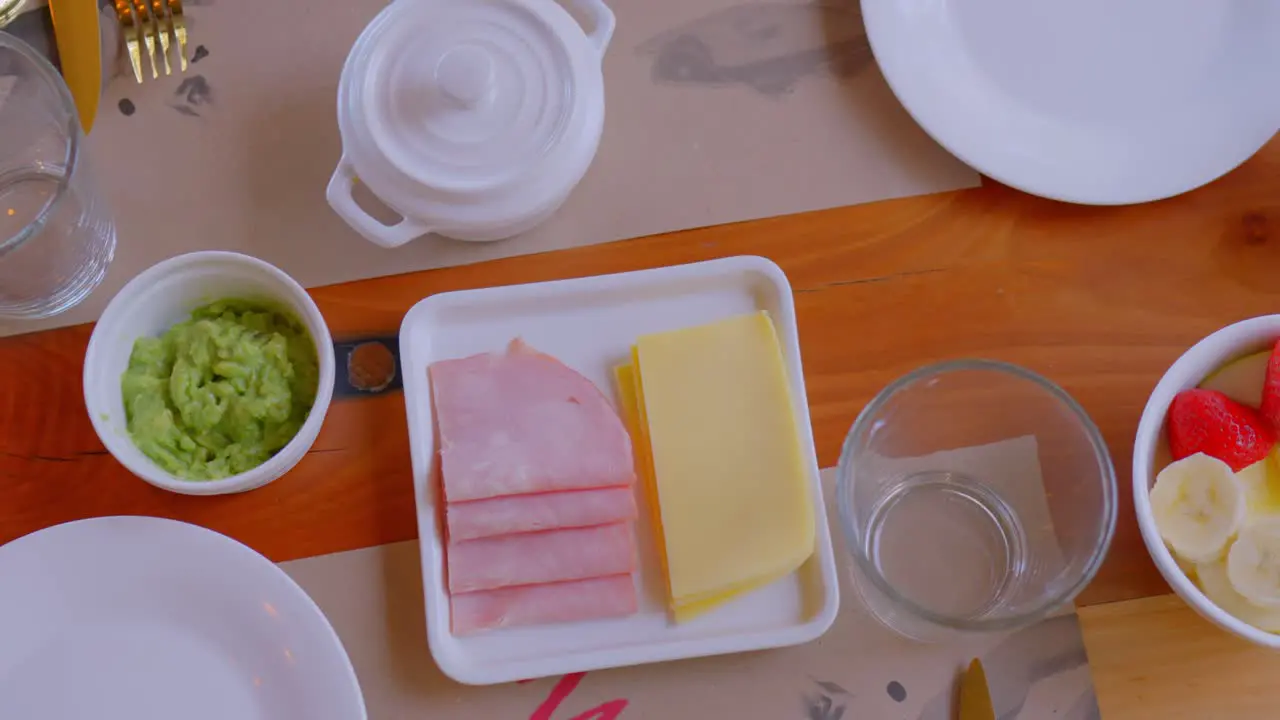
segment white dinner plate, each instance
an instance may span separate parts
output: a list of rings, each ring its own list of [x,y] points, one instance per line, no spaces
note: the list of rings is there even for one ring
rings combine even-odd
[[[127,720],[361,720],[367,716],[356,677],[340,641],[316,605],[287,575],[252,549],[211,531],[179,522],[145,517],[108,517],[74,522],[45,529],[0,547],[0,718]]]
[[[899,99],[925,130],[960,159],[996,180],[1038,195],[1079,203],[1114,204],[1142,202],[1179,194],[1217,178],[1249,158],[1280,129],[1280,3],[1275,0],[861,0],[866,31],[883,74]]]

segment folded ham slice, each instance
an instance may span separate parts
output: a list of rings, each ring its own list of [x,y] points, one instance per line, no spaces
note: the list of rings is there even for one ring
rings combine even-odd
[[[451,595],[452,625],[454,634],[463,635],[483,630],[555,622],[565,622],[632,615],[637,611],[637,596],[632,577],[627,574],[582,580],[523,586]]]
[[[510,496],[447,504],[446,515],[449,542],[454,542],[510,534],[558,529],[587,527],[634,519],[637,514],[633,488],[621,487]]]
[[[491,353],[433,363],[429,370],[439,435],[444,493],[449,503],[520,494],[631,485],[635,479],[630,438],[615,409],[591,381],[550,356],[534,351],[517,339],[505,353]]]
[[[615,523],[588,528],[556,530],[480,539],[454,543],[447,546],[446,560],[450,593],[463,593],[512,586],[566,581],[632,572],[637,564],[634,534],[630,523]]]

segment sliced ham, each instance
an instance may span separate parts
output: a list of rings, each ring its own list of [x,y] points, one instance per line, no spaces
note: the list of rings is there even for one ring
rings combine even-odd
[[[632,615],[637,611],[637,595],[632,577],[626,574],[582,580],[525,586],[458,594],[451,596],[452,626],[454,634],[463,635],[482,630],[546,623],[565,622]]]
[[[557,582],[633,572],[636,562],[635,536],[629,523],[614,523],[590,528],[555,530],[465,541],[448,545],[446,555],[449,592],[462,593],[512,586]]]
[[[433,363],[429,370],[439,435],[444,493],[450,503],[521,494],[631,485],[635,479],[630,438],[615,409],[591,381],[550,356],[534,351],[516,339],[505,353],[491,353]]]
[[[633,488],[620,487],[521,495],[447,504],[446,514],[449,542],[455,542],[510,534],[568,528],[579,528],[635,519],[637,512]]]

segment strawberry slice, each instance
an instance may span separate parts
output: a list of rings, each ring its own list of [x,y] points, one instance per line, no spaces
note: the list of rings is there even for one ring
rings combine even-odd
[[[1260,409],[1262,416],[1270,422],[1275,429],[1280,429],[1280,340],[1273,348],[1267,365]]]
[[[1170,447],[1174,459],[1179,460],[1199,452],[1226,462],[1235,472],[1264,459],[1276,444],[1275,432],[1269,422],[1256,410],[1230,399],[1222,393],[1214,390],[1194,389],[1180,392],[1171,403],[1168,418],[1168,431]]]

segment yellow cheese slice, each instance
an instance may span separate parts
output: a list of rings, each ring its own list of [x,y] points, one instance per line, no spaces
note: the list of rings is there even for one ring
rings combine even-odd
[[[639,376],[635,373],[633,364],[625,364],[615,368],[615,377],[618,387],[624,419],[631,433],[637,474],[645,493],[655,534],[659,539],[663,537],[661,518],[653,478],[652,460]],[[666,545],[659,540],[658,549],[661,568],[665,579],[667,575]],[[667,591],[670,598],[670,588],[668,584]]]
[[[672,612],[677,623],[685,622],[705,614],[741,596],[772,583],[791,572],[787,570],[776,575],[757,578],[739,587],[712,595],[708,597],[690,600],[686,599],[680,604],[672,607]]]
[[[704,598],[693,598],[677,606],[672,602],[667,572],[666,550],[659,506],[653,476],[652,459],[643,402],[643,392],[639,377],[635,372],[633,363],[619,366],[614,369],[624,419],[632,435],[637,474],[646,495],[651,514],[651,521],[658,539],[659,558],[672,614],[677,623],[686,622],[704,614],[742,595],[779,579],[781,575],[755,579],[741,587],[716,593]]]
[[[634,354],[639,381],[636,399],[648,437],[653,479],[662,532],[672,608],[696,608],[706,603],[717,603],[796,570],[814,550],[815,519],[782,352],[771,320],[762,312],[691,328],[639,337]]]

